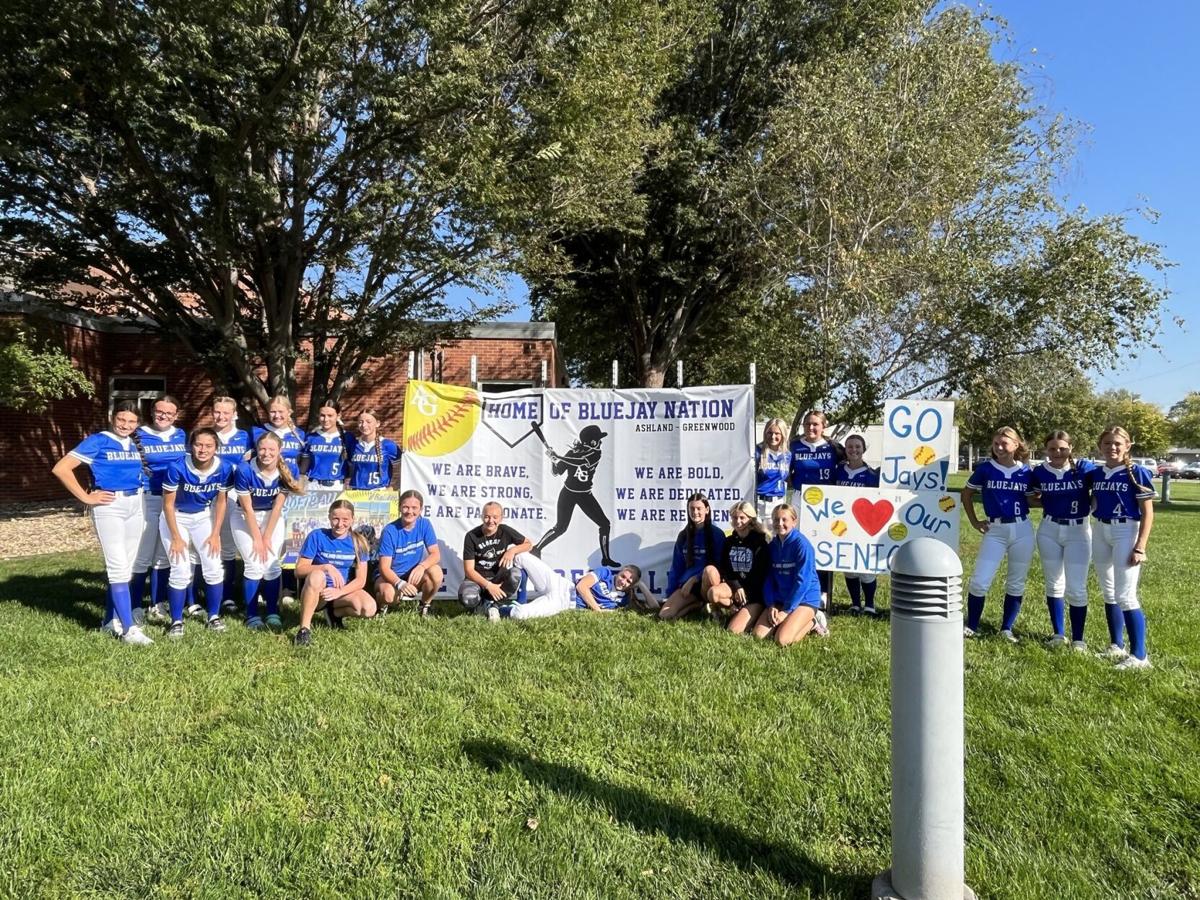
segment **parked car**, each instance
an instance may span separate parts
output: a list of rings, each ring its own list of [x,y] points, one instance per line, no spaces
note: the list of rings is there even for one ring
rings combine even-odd
[[[1200,479],[1200,461],[1186,465],[1175,477],[1192,480]]]
[[[1186,465],[1183,461],[1176,460],[1160,462],[1156,470],[1158,475],[1170,474],[1173,477],[1178,477]]]

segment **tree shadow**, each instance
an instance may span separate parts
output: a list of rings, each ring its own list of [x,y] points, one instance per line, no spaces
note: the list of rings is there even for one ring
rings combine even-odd
[[[600,803],[611,816],[643,832],[659,832],[674,841],[688,843],[747,872],[765,871],[792,887],[806,889],[816,895],[858,896],[866,894],[871,878],[839,874],[818,863],[792,845],[771,842],[734,826],[701,816],[658,799],[644,791],[601,781],[574,767],[538,760],[506,743],[494,740],[474,740],[463,742],[463,754],[493,774],[511,766],[532,784],[540,784],[564,795],[588,798]]]
[[[15,602],[37,612],[51,613],[76,623],[82,628],[91,629],[99,627],[105,600],[105,582],[103,573],[82,569],[70,569],[51,575],[42,576],[28,575],[13,575],[0,580],[0,604]]]

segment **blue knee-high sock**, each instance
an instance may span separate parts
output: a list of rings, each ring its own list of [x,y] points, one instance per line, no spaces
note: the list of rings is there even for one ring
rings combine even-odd
[[[143,600],[148,572],[133,572],[128,585],[131,605],[140,607],[144,605]]]
[[[260,579],[254,579],[247,577],[243,577],[243,594],[246,610],[246,619],[249,620],[258,616],[258,606],[257,597],[260,585]]]
[[[1122,613],[1119,607],[1116,603],[1109,603],[1105,602],[1105,611],[1110,639],[1110,643],[1115,645],[1120,648],[1124,648],[1123,629],[1123,618]]]
[[[203,567],[196,564],[193,568],[192,579],[188,586],[187,606],[190,606],[198,603],[200,585],[204,584]],[[206,589],[206,598],[207,596],[207,587]]]
[[[184,606],[186,598],[186,587],[177,588],[168,586],[168,600],[170,611],[170,616],[173,623],[182,621]]]
[[[219,582],[215,584],[206,584],[205,588],[206,610],[209,618],[219,616],[221,604],[223,600],[223,584]]]
[[[105,598],[105,609],[104,613],[103,624],[107,624],[116,618],[116,613],[111,585],[106,584]]]
[[[1087,612],[1087,606],[1083,606],[1069,605],[1069,614],[1071,626],[1071,637],[1072,641],[1084,641],[1084,630]]]
[[[861,590],[862,586],[859,578],[849,577],[845,579],[847,590],[851,600],[851,607],[856,608],[860,607],[861,601]]]
[[[281,586],[281,578],[277,577],[276,578],[264,580],[261,585],[263,598],[265,602],[267,616],[278,615],[279,611],[279,602]]]
[[[294,569],[284,569],[282,573],[282,587],[290,591],[295,595],[297,588],[297,581]]]
[[[150,573],[150,595],[152,603],[158,604],[163,602],[169,603],[169,569],[164,568],[162,569],[152,569]]]
[[[876,592],[878,581],[862,582],[862,588],[865,601],[866,608],[874,608]]]
[[[109,585],[116,615],[123,627],[127,630],[133,626],[131,602],[131,596],[128,583],[117,583]]]
[[[985,605],[985,597],[983,596],[968,594],[968,602],[967,627],[974,631],[978,630]]]
[[[1146,622],[1143,609],[1123,610],[1123,619],[1130,638],[1130,653],[1138,659],[1145,659],[1147,655],[1146,642]]]
[[[223,560],[224,578],[223,584],[224,590],[224,595],[232,598],[236,596],[237,576],[237,560]]]
[[[1064,635],[1064,600],[1060,597],[1053,597],[1047,596],[1047,605],[1054,635]]]
[[[1011,631],[1014,626],[1022,605],[1023,597],[1018,595],[1010,595],[1006,594],[1004,600],[1002,619],[1002,629]]]

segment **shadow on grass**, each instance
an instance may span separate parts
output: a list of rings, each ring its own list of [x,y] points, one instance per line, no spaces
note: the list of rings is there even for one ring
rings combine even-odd
[[[58,615],[87,629],[99,627],[105,599],[105,581],[102,573],[80,569],[71,569],[47,575],[14,575],[0,580],[0,603],[19,603],[37,612],[45,612]]]
[[[644,791],[601,781],[574,767],[538,760],[503,742],[488,740],[464,741],[463,752],[472,761],[491,772],[511,767],[532,784],[540,784],[568,796],[582,796],[600,803],[611,816],[643,832],[660,832],[672,840],[690,844],[747,872],[766,871],[785,884],[809,890],[815,895],[859,896],[865,894],[871,879],[838,874],[817,863],[793,846],[770,842],[733,826],[701,816],[665,802]]]

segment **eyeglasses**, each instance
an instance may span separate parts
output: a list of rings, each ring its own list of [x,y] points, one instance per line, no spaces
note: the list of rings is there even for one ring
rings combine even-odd
[[[169,412],[157,410],[154,410],[153,415],[156,418],[174,418],[177,416],[177,412]]]

